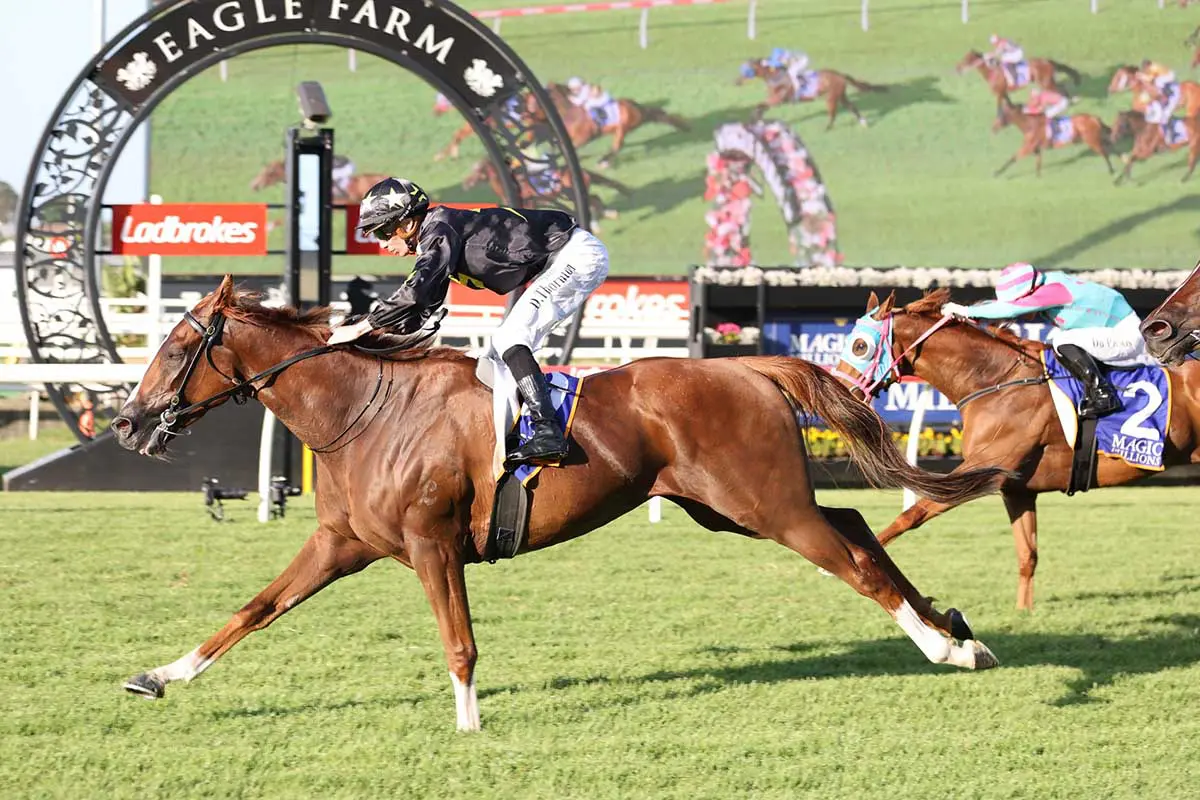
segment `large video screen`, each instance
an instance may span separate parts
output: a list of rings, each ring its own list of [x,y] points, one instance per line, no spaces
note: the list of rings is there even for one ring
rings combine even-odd
[[[611,11],[504,18],[499,32],[543,83],[577,77],[624,103],[591,109],[607,119],[579,150],[583,166],[593,174],[599,234],[609,246],[615,274],[677,274],[706,259],[705,243],[715,219],[710,169],[716,128],[761,117],[793,133],[823,183],[839,262],[847,266],[998,266],[1017,259],[1057,268],[1183,268],[1194,262],[1200,180],[1181,182],[1187,169],[1189,124],[1176,122],[1133,164],[1129,181],[1116,186],[1103,157],[1119,172],[1136,145],[1128,132],[1145,124],[1145,113],[1116,120],[1138,104],[1146,114],[1144,92],[1109,91],[1118,68],[1148,59],[1173,70],[1179,83],[1175,119],[1200,107],[1200,86],[1190,82],[1193,50],[1184,43],[1199,19],[1171,3],[1161,11],[1151,2],[1100,3],[1097,15],[1081,0],[968,4],[969,22],[963,24],[961,3],[870,2],[866,32],[859,0],[793,0],[758,4],[754,39],[748,38],[748,3],[658,8],[649,13],[645,49],[639,39],[639,11]],[[442,156],[463,121],[456,111],[434,115],[435,92],[418,77],[388,62],[334,48],[287,46],[247,54],[193,78],[152,114],[151,188],[167,201],[283,201],[282,184],[253,180],[283,156],[284,129],[300,120],[293,87],[302,80],[320,80],[330,102],[344,177],[391,174],[412,178],[439,200],[495,203],[488,180],[471,181],[484,147],[467,136],[455,158]],[[747,257],[755,264],[792,264],[801,259],[770,180],[751,165],[746,208]],[[769,57],[777,47],[792,51],[795,81],[783,103],[760,109],[771,89],[761,77],[737,82],[746,63]],[[991,67],[969,53],[990,51],[993,33],[1022,48],[1026,64],[1005,65],[1010,115],[982,73]],[[1052,133],[1019,116],[1054,105],[1054,96],[1034,97],[1029,82],[1056,86],[1066,99]],[[412,262],[363,256],[339,259],[334,272],[405,270]],[[230,260],[170,259],[168,270],[224,272]],[[273,272],[275,259],[243,259],[237,269]],[[827,100],[844,85],[845,93],[830,128]],[[619,129],[625,138],[610,166],[601,165]],[[463,3],[475,10],[531,4],[505,1]],[[1028,144],[1041,142],[1041,176]],[[995,172],[1017,154],[1020,158],[997,177]]]

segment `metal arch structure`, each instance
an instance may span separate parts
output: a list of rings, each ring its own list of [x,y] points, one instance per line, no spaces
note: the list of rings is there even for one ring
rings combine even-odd
[[[417,75],[446,96],[472,126],[502,178],[508,204],[565,209],[587,227],[590,223],[585,184],[575,150],[550,98],[519,57],[499,37],[464,10],[446,0],[166,0],[129,25],[96,54],[64,94],[37,146],[24,189],[16,239],[18,300],[31,356],[35,362],[118,363],[121,359],[103,318],[97,253],[103,193],[119,154],[136,128],[161,101],[190,78],[218,62],[252,50],[287,44],[322,44],[351,48],[376,55]],[[522,199],[517,186],[538,184],[527,175],[548,170],[570,175],[572,189]],[[45,386],[64,420],[79,436],[78,413],[65,385]],[[128,385],[84,387],[98,414],[130,390]],[[531,95],[545,112],[545,121],[535,122],[523,112]],[[578,317],[567,339],[562,361],[567,359],[579,325]]]

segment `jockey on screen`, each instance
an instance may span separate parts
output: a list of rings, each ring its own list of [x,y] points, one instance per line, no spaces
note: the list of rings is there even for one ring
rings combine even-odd
[[[1023,48],[1011,40],[1001,37],[997,34],[992,34],[989,39],[992,50],[985,55],[985,59],[992,61],[999,61],[1004,67],[1012,83],[1016,84],[1016,66],[1025,59]]]
[[[1164,65],[1144,58],[1135,78],[1149,90],[1154,100],[1147,106],[1145,113],[1146,121],[1156,124],[1167,123],[1179,101],[1181,93],[1174,71]]]
[[[1028,263],[1013,263],[1000,272],[996,290],[997,299],[969,306],[952,303],[945,304],[941,313],[977,320],[1010,320],[1036,312],[1056,325],[1047,338],[1064,366],[1087,387],[1087,397],[1081,414],[1102,416],[1120,409],[1122,404],[1117,392],[1098,365],[1097,360],[1120,367],[1155,363],[1147,351],[1139,327],[1140,319],[1119,292],[1103,285],[1078,279],[1066,273],[1054,271],[1042,273]]]
[[[1031,91],[1029,100],[1024,109],[1027,114],[1043,114],[1048,121],[1060,115],[1069,106],[1069,99],[1057,91],[1045,89],[1039,86],[1034,86]]]

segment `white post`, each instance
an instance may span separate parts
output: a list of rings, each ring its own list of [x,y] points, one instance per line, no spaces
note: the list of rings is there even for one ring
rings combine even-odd
[[[1098,13],[1098,0],[1091,0],[1091,13],[1095,14]]]
[[[228,76],[228,72],[227,61],[222,60],[219,65],[219,70],[220,80],[223,82],[227,82]]]
[[[29,425],[29,439],[32,441],[37,440],[38,436],[39,418],[40,406],[40,391],[35,388],[30,392]]]
[[[869,12],[868,8],[869,4],[869,0],[862,0],[861,9],[861,27],[863,31],[869,31]]]
[[[155,254],[147,257],[147,281],[146,290],[147,300],[145,309],[150,322],[147,331],[147,348],[151,354],[156,353],[161,342],[162,308],[162,256]],[[157,205],[162,203],[162,195],[155,194],[150,196],[149,203]]]
[[[648,502],[649,523],[655,523],[660,522],[662,518],[662,497],[652,497]]]
[[[924,414],[927,408],[932,406],[935,391],[930,385],[923,385],[913,412],[909,430],[906,452],[906,459],[910,464],[915,466],[918,462],[919,454],[919,438],[923,423]],[[906,510],[912,506],[917,500],[915,493],[906,488],[903,495],[902,511]]]
[[[648,45],[648,21],[649,7],[643,7],[640,19],[639,28],[639,42],[641,49],[647,49]]]
[[[498,35],[500,34],[501,24],[501,18],[498,14],[497,16],[493,17],[492,24],[492,28],[494,33]]]
[[[961,7],[961,19],[963,24],[967,24],[969,21],[969,0],[962,0]]]
[[[757,0],[750,0],[748,12],[747,35],[749,40],[756,40],[756,20]]]
[[[260,523],[267,523],[270,519],[271,508],[270,497],[272,455],[272,449],[274,434],[275,418],[270,410],[264,409],[264,414],[260,444],[260,453],[258,479],[258,489],[260,497],[257,516]]]
[[[348,51],[348,67],[350,72],[356,72],[357,65],[356,50],[351,47]]]
[[[93,53],[99,53],[103,49],[106,42],[106,0],[93,0]]]

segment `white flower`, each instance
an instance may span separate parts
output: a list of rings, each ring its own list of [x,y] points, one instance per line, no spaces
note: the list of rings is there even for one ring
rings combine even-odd
[[[502,77],[493,71],[484,59],[475,58],[472,62],[471,66],[466,69],[463,76],[469,88],[477,94],[483,97],[490,97],[496,94],[497,90],[502,87],[504,82]]]
[[[157,73],[157,65],[151,60],[145,52],[136,52],[129,63],[117,71],[116,79],[130,91],[138,91],[148,86],[154,79]]]

